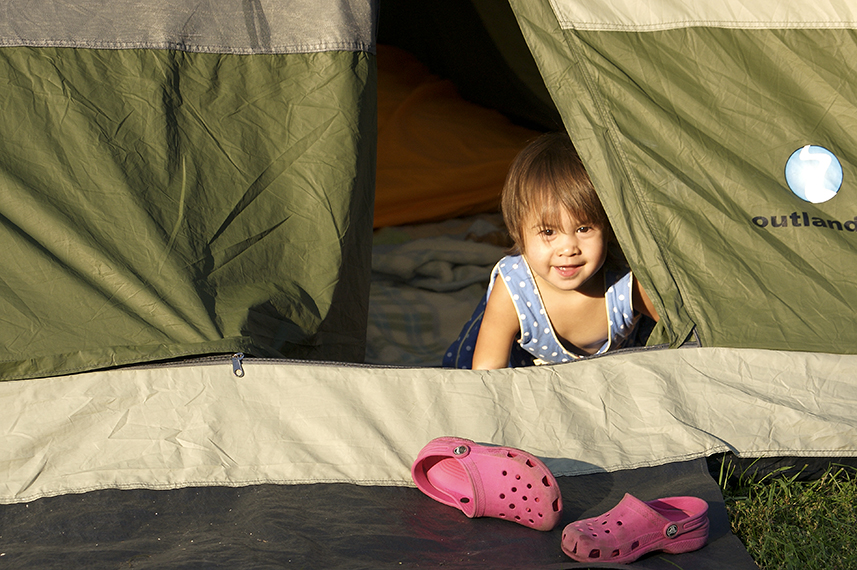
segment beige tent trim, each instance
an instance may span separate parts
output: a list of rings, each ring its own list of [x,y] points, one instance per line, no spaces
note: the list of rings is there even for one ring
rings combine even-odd
[[[171,49],[191,52],[248,54],[267,53],[311,53],[334,50],[374,52],[378,4],[364,0],[340,0],[336,2],[276,2],[269,0],[238,2],[227,0],[173,0],[169,2],[154,2],[150,0],[76,0],[72,2],[32,2],[25,0],[6,0],[0,7],[0,46],[60,47],[90,49]]]
[[[832,0],[785,2],[773,0],[728,0],[720,2],[657,1],[653,2],[641,2],[633,0],[612,0],[601,2],[582,2],[578,0],[549,0],[561,28],[597,31],[655,31],[694,27],[712,27],[746,29],[826,29],[830,28],[847,29],[857,27],[857,6],[845,0]]]
[[[486,372],[362,367],[245,360],[243,377],[236,377],[228,360],[216,364],[105,371],[70,376],[0,383],[2,426],[0,503],[26,502],[41,497],[103,489],[167,489],[191,486],[240,486],[265,483],[288,484],[342,482],[366,485],[410,485],[409,465],[423,445],[436,436],[453,435],[526,449],[543,458],[556,475],[575,475],[656,465],[729,451],[748,456],[857,456],[857,386],[853,381],[857,356],[707,348],[624,353],[561,366]]]

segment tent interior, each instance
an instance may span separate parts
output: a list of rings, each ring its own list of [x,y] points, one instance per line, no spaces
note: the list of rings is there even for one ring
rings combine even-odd
[[[377,135],[331,151],[358,154],[378,142],[372,200],[352,200],[354,211],[373,203],[374,216],[353,216],[366,226],[334,240],[347,252],[337,263],[351,272],[327,299],[336,318],[326,321],[303,284],[282,286],[292,305],[267,300],[252,306],[246,323],[219,322],[209,335],[180,296],[137,300],[164,306],[196,342],[176,352],[165,340],[141,355],[107,350],[88,368],[71,352],[26,357],[25,333],[8,334],[0,401],[10,413],[2,421],[0,516],[4,563],[10,567],[257,568],[385,568],[449,566],[459,568],[581,568],[560,550],[562,528],[571,522],[606,512],[628,492],[644,500],[690,494],[708,501],[711,530],[708,544],[699,551],[674,555],[654,553],[634,563],[639,568],[756,568],[731,528],[715,471],[727,460],[742,468],[775,469],[785,462],[814,469],[832,460],[851,463],[857,453],[852,350],[810,353],[707,345],[688,329],[654,336],[651,344],[563,365],[482,372],[441,368],[442,356],[485,293],[489,271],[511,245],[497,209],[505,173],[515,154],[540,133],[571,128],[560,115],[509,3],[490,0],[420,2],[381,0],[377,17],[377,47],[348,63],[356,78],[367,64],[371,108],[353,122],[377,120]],[[423,495],[413,484],[409,469],[421,447],[441,435],[525,449],[543,460],[558,480],[564,505],[561,523],[549,533],[490,518],[472,519]],[[261,263],[242,261],[243,247],[277,238],[281,222],[222,251],[251,276],[271,270],[273,278],[292,279],[275,258],[316,237],[287,238]],[[214,224],[212,243],[229,235],[229,223],[253,208],[271,208],[271,202],[254,203],[281,174],[243,165],[252,190]],[[203,284],[199,314],[232,298],[237,280]],[[185,198],[185,179],[207,174],[170,156],[170,187]],[[88,350],[105,330],[86,335],[70,325],[61,332]],[[164,242],[180,250],[183,235],[165,222]],[[9,149],[3,149],[4,182],[16,178]],[[328,133],[332,128],[290,118],[290,126]],[[15,304],[18,284],[3,281],[4,302]],[[95,254],[76,273],[106,271]],[[156,260],[159,278],[174,269],[166,257]],[[313,321],[317,335],[303,335],[298,320]],[[24,226],[3,211],[4,228]],[[38,367],[54,358],[55,374]],[[289,184],[307,180],[302,171]],[[241,143],[263,145],[251,137]]]
[[[455,339],[484,294],[491,268],[512,245],[499,214],[499,196],[511,160],[526,144],[542,133],[564,128],[508,4],[502,3],[449,2],[437,7],[421,3],[385,2],[380,13],[378,47],[378,147],[375,191],[373,264],[365,363],[439,367],[445,351]]]

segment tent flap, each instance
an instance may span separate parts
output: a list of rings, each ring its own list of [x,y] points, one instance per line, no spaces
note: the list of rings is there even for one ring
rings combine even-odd
[[[246,352],[257,355],[361,361],[364,352],[370,259],[376,118],[376,56],[365,51],[318,51],[237,55],[229,50],[99,49],[21,45],[0,48],[0,106],[4,109],[0,142],[0,242],[0,263],[5,269],[0,284],[0,379],[46,376],[117,365],[210,353]],[[36,17],[19,26],[0,24],[7,46],[37,31],[54,38]],[[188,8],[184,5],[159,12],[168,31]],[[68,26],[85,46],[92,25]],[[130,33],[120,44],[133,46],[141,38]],[[214,41],[209,28],[195,38]],[[14,2],[5,10],[23,19]],[[244,28],[233,40],[247,40]]]
[[[857,284],[848,268],[857,263],[857,206],[854,159],[857,95],[848,63],[857,55],[849,12],[826,14],[813,22],[811,9],[800,20],[793,9],[786,16],[764,3],[754,18],[736,8],[728,25],[722,25],[722,12],[713,7],[716,25],[685,18],[667,3],[651,11],[652,22],[640,20],[633,3],[610,3],[611,9],[596,13],[571,2],[511,2],[550,91],[589,170],[635,273],[657,303],[669,341],[677,345],[695,325],[703,345],[853,353],[857,344],[857,328],[852,326]],[[824,187],[824,201],[808,198],[811,187]],[[810,178],[786,178],[794,163]],[[769,8],[781,16],[770,21]]]

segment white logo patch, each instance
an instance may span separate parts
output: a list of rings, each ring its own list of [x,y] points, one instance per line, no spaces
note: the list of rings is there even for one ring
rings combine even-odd
[[[786,163],[785,172],[786,182],[793,193],[804,201],[815,203],[825,202],[836,196],[841,186],[843,178],[843,171],[839,160],[828,150],[821,146],[807,145],[793,152]]]

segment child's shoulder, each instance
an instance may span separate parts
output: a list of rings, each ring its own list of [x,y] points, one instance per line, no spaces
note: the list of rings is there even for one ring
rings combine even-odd
[[[521,254],[508,254],[499,260],[495,266],[496,270],[502,271],[504,273],[508,273],[516,271],[524,271],[527,266],[526,262]]]

